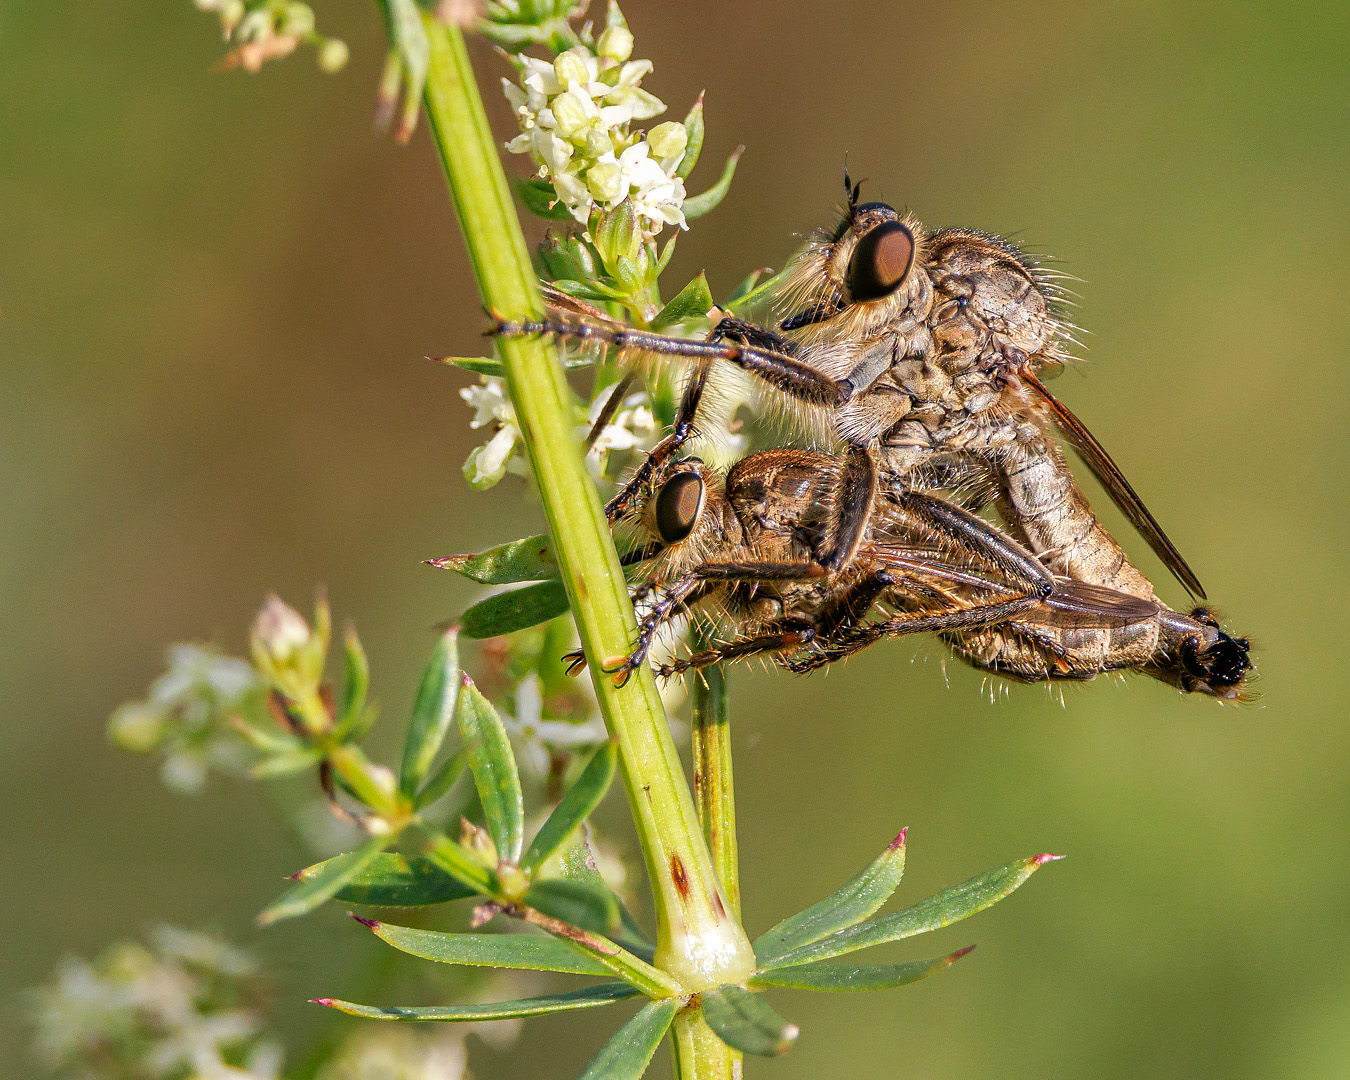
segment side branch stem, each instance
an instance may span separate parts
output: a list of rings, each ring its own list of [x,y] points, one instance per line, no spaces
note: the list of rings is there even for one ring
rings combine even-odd
[[[576,435],[571,393],[553,347],[537,338],[498,341],[509,388],[558,555],[560,567],[605,720],[619,743],[623,776],[652,884],[659,927],[655,962],[691,991],[747,978],[755,964],[748,940],[724,898],[651,674],[644,668],[620,690],[599,669],[627,652],[636,629],[625,583],[596,490],[583,465]],[[427,111],[482,297],[493,311],[508,319],[537,318],[542,311],[534,273],[460,30],[426,17],[431,60],[425,92]]]

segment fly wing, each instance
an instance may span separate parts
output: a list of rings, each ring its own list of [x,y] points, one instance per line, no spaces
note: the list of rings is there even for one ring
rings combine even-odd
[[[1038,621],[1044,624],[1069,628],[1090,629],[1114,628],[1154,619],[1162,608],[1157,603],[1101,586],[1089,584],[1066,578],[1056,578],[1053,591],[1034,612]]]
[[[1197,577],[1106,451],[1081,421],[1062,403],[1056,399],[1038,378],[1028,370],[1021,370],[1020,376],[1048,405],[1067,440],[1133,526],[1139,531],[1162,562],[1192,594],[1202,599],[1207,596]]]

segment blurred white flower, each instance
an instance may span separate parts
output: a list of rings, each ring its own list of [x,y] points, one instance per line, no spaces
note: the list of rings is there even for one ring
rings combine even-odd
[[[528,467],[517,451],[521,436],[514,409],[506,395],[504,380],[494,377],[483,377],[480,385],[462,388],[459,395],[476,413],[470,421],[470,428],[492,427],[493,433],[486,444],[474,449],[466,460],[463,469],[466,479],[476,491],[494,486],[509,471],[528,476]]]
[[[595,746],[609,738],[602,718],[598,714],[583,722],[563,720],[544,720],[542,713],[543,705],[541,684],[538,675],[532,672],[517,685],[515,693],[515,712],[513,716],[503,715],[503,724],[515,748],[519,767],[534,777],[548,776],[554,752]]]

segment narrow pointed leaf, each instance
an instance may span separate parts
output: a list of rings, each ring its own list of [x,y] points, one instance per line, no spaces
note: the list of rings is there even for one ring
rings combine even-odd
[[[687,135],[686,149],[676,170],[676,175],[682,180],[687,178],[696,166],[700,156],[705,136],[705,123],[703,113],[703,94],[701,93],[683,122]]]
[[[457,646],[458,629],[452,627],[440,638],[424,671],[415,699],[403,753],[400,774],[400,789],[406,796],[414,795],[433,764],[452,722],[459,690],[460,674]]]
[[[357,1017],[379,1020],[427,1021],[472,1021],[517,1018],[605,1006],[637,995],[641,992],[626,983],[610,982],[558,994],[490,1003],[477,1003],[437,1007],[385,1007],[362,1005],[335,999],[314,999],[314,1002]]]
[[[498,359],[487,357],[470,357],[445,356],[430,358],[437,362],[472,372],[484,376],[505,378],[506,373],[504,365]],[[587,355],[578,353],[565,353],[560,358],[565,369],[590,366],[594,359]]]
[[[599,747],[576,782],[567,792],[533,839],[521,862],[522,868],[533,869],[549,858],[576,828],[587,819],[604,797],[613,779],[617,763],[617,745],[611,741]]]
[[[367,657],[354,629],[348,629],[344,637],[345,680],[338,710],[338,729],[343,735],[355,728],[365,710],[369,681],[369,667]]]
[[[907,938],[942,928],[976,914],[1012,893],[1040,867],[1056,856],[1039,855],[991,871],[935,895],[904,911],[870,919],[778,958],[773,964],[774,968],[798,965],[809,961],[826,959],[873,946]]]
[[[530,213],[547,220],[572,220],[572,215],[567,205],[560,200],[555,189],[551,183],[537,179],[515,180],[516,193],[522,204]]]
[[[525,904],[547,915],[576,927],[606,936],[617,934],[621,925],[620,905],[613,893],[606,887],[580,881],[553,878],[535,882],[527,890],[523,898]]]
[[[769,967],[781,956],[859,922],[875,913],[895,891],[902,877],[905,863],[905,831],[901,831],[881,855],[867,868],[830,896],[773,927],[754,942],[753,947],[759,967]]]
[[[264,926],[309,912],[333,896],[376,859],[386,845],[392,842],[393,837],[374,837],[356,850],[327,861],[321,870],[307,879],[303,879],[257,916],[257,922]]]
[[[381,907],[411,907],[438,904],[478,895],[476,892],[425,858],[385,852],[378,855],[335,893],[333,898],[342,902]],[[306,881],[320,874],[334,861],[330,859],[306,868],[297,875],[297,880]]]
[[[715,1033],[728,1045],[743,1052],[763,1056],[778,1056],[790,1049],[799,1032],[798,1027],[782,1018],[757,994],[737,985],[727,985],[700,993],[703,1017]]]
[[[677,323],[705,316],[713,306],[713,300],[704,272],[695,277],[651,320],[650,326],[652,330],[659,331]]]
[[[466,638],[481,639],[507,634],[537,625],[565,613],[568,609],[568,601],[562,582],[551,580],[490,596],[468,608],[459,621],[461,632]]]
[[[555,279],[551,284],[561,291],[575,297],[595,301],[622,300],[628,295],[621,290],[596,280]],[[565,363],[564,367],[583,366],[594,362],[594,350],[584,350],[569,354],[570,363]]]
[[[610,969],[558,939],[535,933],[448,933],[397,926],[379,922],[366,923],[376,935],[400,951],[428,960],[453,964],[548,971],[588,975],[610,976]]]
[[[462,748],[443,762],[436,772],[417,795],[414,801],[418,809],[430,806],[446,794],[455,783],[466,767],[468,760],[467,751]]]
[[[670,1026],[682,1003],[676,997],[648,1003],[614,1035],[581,1075],[580,1080],[640,1080]]]
[[[522,791],[512,749],[502,721],[493,707],[467,676],[463,677],[455,713],[468,755],[469,766],[485,814],[487,830],[501,858],[511,862],[519,862],[523,843],[524,819]]]
[[[718,206],[728,192],[740,156],[744,148],[740,146],[728,159],[721,176],[714,186],[701,194],[686,200],[683,205],[683,210],[686,220],[693,220],[707,214]]]
[[[297,748],[283,751],[261,759],[249,768],[249,776],[255,779],[276,779],[299,774],[317,766],[323,757],[323,751],[312,748]]]
[[[474,581],[489,585],[515,583],[525,581],[543,581],[557,578],[559,571],[551,540],[546,534],[516,540],[475,554],[460,554],[427,560],[429,564],[442,569],[449,569]]]
[[[752,977],[749,985],[757,987],[776,987],[824,991],[867,991],[893,988],[922,980],[943,970],[971,951],[970,947],[937,959],[889,964],[859,964],[818,962],[781,968]]]

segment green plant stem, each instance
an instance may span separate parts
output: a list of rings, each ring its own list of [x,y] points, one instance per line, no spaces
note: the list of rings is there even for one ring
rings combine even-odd
[[[624,579],[596,490],[584,468],[575,433],[571,393],[553,347],[536,338],[498,341],[516,414],[522,430],[604,720],[618,741],[624,779],[652,885],[659,926],[655,963],[692,991],[747,978],[755,964],[749,942],[724,900],[650,671],[641,670],[620,690],[599,669],[627,653],[636,630]],[[490,309],[507,318],[537,317],[542,312],[533,270],[460,30],[426,17],[431,52],[425,95],[427,111],[482,297]]]
[[[693,701],[691,737],[696,798],[705,837],[731,910],[740,919],[740,894],[738,870],[738,851],[730,734],[725,673],[721,665],[711,665],[697,674]],[[696,642],[693,648],[697,650],[703,646]]]
[[[695,1077],[699,1080],[742,1080],[742,1054],[725,1044],[708,1026],[697,1010],[685,1010],[677,1015],[671,1026],[673,1070],[676,1076],[683,1078]]]

